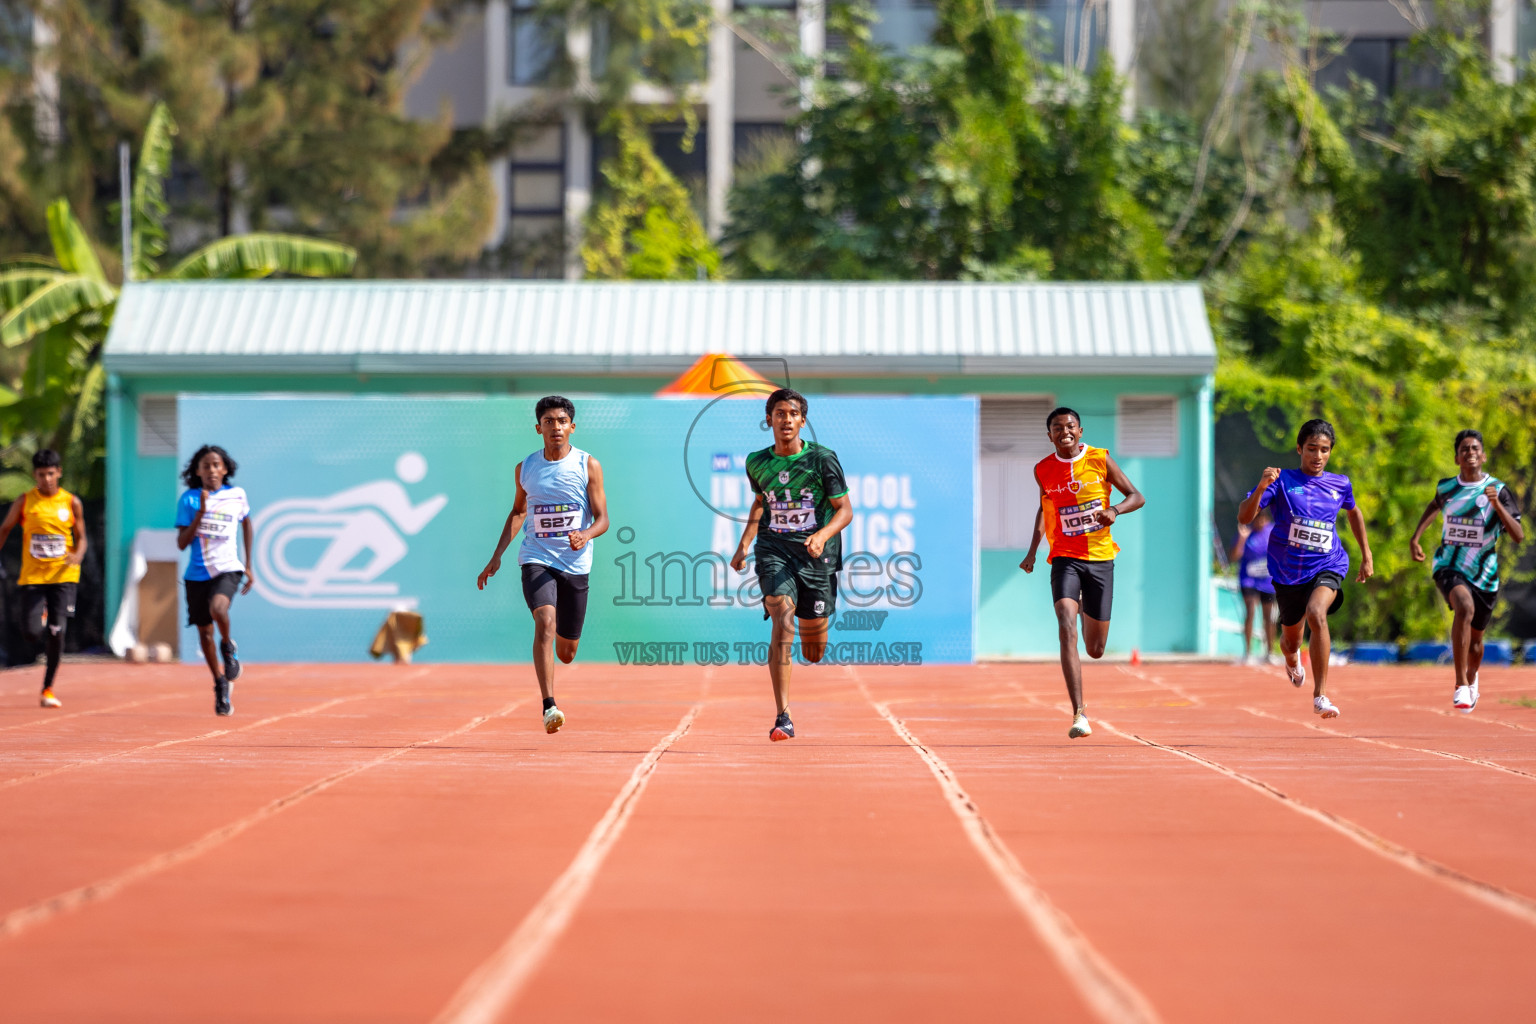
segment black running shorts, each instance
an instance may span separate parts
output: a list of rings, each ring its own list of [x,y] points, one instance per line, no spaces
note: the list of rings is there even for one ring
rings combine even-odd
[[[1114,560],[1089,561],[1063,556],[1051,560],[1051,586],[1053,603],[1069,598],[1078,603],[1082,614],[1098,621],[1110,621],[1113,595]]]
[[[556,613],[556,635],[567,640],[579,640],[582,633],[588,598],[588,575],[568,573],[539,563],[526,563],[521,566],[523,590],[530,611],[542,606],[554,606]]]
[[[1343,604],[1343,577],[1334,571],[1322,571],[1310,580],[1301,584],[1288,585],[1272,580],[1279,612],[1279,621],[1282,626],[1292,626],[1304,620],[1312,592],[1319,587],[1333,589],[1336,593],[1327,613],[1331,617]]]
[[[1473,631],[1484,632],[1490,623],[1498,597],[1498,591],[1486,591],[1472,585],[1464,575],[1452,569],[1443,569],[1434,574],[1433,580],[1449,605],[1451,591],[1457,586],[1466,586],[1472,598],[1474,609],[1470,624]]]
[[[836,610],[837,576],[831,565],[804,554],[788,553],[760,544],[755,547],[755,567],[760,589],[765,598],[772,596],[786,597],[794,603],[796,619],[831,619]]]
[[[203,627],[213,625],[211,606],[213,599],[219,595],[224,595],[232,602],[244,578],[243,572],[227,572],[206,580],[184,580],[187,609],[187,621],[190,626]]]
[[[48,626],[66,627],[68,619],[75,615],[77,583],[59,583],[23,585],[19,586],[21,600],[24,629],[28,636],[35,641],[41,638]]]
[[[1263,591],[1256,588],[1242,587],[1241,594],[1245,600],[1250,596],[1256,597],[1264,606],[1272,605],[1275,601],[1275,595],[1273,592]]]

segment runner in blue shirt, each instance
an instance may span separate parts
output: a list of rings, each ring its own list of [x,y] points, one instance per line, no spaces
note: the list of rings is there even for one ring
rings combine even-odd
[[[1274,526],[1267,509],[1259,513],[1253,527],[1239,522],[1237,539],[1229,556],[1238,566],[1239,589],[1245,603],[1244,650],[1240,664],[1252,664],[1255,660],[1251,655],[1255,616],[1260,618],[1263,637],[1262,655],[1257,659],[1260,664],[1270,664],[1274,644],[1275,592],[1270,576],[1267,559],[1267,547]]]
[[[1433,554],[1432,577],[1454,613],[1451,634],[1455,673],[1454,708],[1470,714],[1479,699],[1478,675],[1483,655],[1483,635],[1491,620],[1499,589],[1498,541],[1506,532],[1517,545],[1524,541],[1519,504],[1505,483],[1485,473],[1485,452],[1482,436],[1478,430],[1464,429],[1455,436],[1455,451],[1459,474],[1440,481],[1410,540],[1410,553],[1416,562],[1426,560],[1419,540],[1436,514],[1444,515],[1442,542]]]
[[[1337,436],[1330,422],[1314,418],[1301,425],[1297,440],[1300,469],[1265,468],[1258,485],[1239,506],[1239,522],[1252,523],[1261,508],[1271,508],[1275,527],[1268,544],[1267,561],[1279,610],[1282,652],[1290,681],[1300,688],[1306,675],[1298,655],[1304,627],[1311,632],[1309,653],[1314,673],[1314,712],[1325,718],[1336,718],[1340,711],[1325,694],[1331,640],[1327,618],[1342,605],[1342,584],[1349,571],[1349,555],[1337,536],[1337,516],[1344,510],[1361,552],[1361,565],[1355,580],[1362,583],[1374,574],[1364,515],[1357,506],[1349,477],[1325,471]]]

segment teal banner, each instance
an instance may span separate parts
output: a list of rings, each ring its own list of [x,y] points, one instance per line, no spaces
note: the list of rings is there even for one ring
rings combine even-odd
[[[255,589],[235,600],[231,615],[243,657],[253,661],[366,661],[370,642],[389,610],[412,609],[422,613],[430,642],[416,658],[436,662],[527,662],[533,632],[516,562],[519,537],[484,592],[475,587],[514,499],[514,466],[542,446],[532,415],[537,397],[182,396],[178,404],[182,464],[204,443],[228,449],[253,508]],[[751,565],[740,575],[728,568],[752,499],[743,468],[748,453],[770,445],[761,395],[706,400],[573,396],[577,413],[572,442],[602,464],[612,528],[595,543],[587,614],[578,657],[585,661],[652,664],[765,663],[769,633]],[[975,659],[978,400],[971,397],[812,397],[806,436],[838,452],[856,515],[843,536],[844,562],[826,662],[859,664],[964,663]],[[201,661],[194,629],[182,632],[182,658]]]

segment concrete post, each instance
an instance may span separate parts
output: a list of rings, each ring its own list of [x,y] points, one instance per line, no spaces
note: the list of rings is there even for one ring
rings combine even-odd
[[[707,231],[712,239],[718,240],[724,230],[728,214],[728,196],[732,184],[734,164],[734,92],[735,38],[728,23],[734,8],[733,0],[712,0],[713,16],[709,46],[709,76],[706,88],[708,124],[706,146]]]

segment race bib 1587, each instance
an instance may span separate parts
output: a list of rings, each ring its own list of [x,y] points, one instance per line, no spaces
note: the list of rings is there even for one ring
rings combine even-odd
[[[67,552],[67,539],[64,535],[39,533],[30,535],[30,552],[33,559],[41,561],[48,561],[61,559],[65,557]]]
[[[1317,552],[1327,552],[1332,550],[1334,537],[1334,524],[1328,521],[1298,517],[1291,522],[1288,538],[1288,542],[1291,547]]]
[[[569,503],[534,505],[532,519],[534,538],[543,539],[563,537],[579,529],[582,512],[582,505]]]
[[[1472,516],[1446,516],[1443,527],[1443,543],[1447,545],[1477,548],[1482,548],[1485,540],[1484,525],[1480,517]]]

